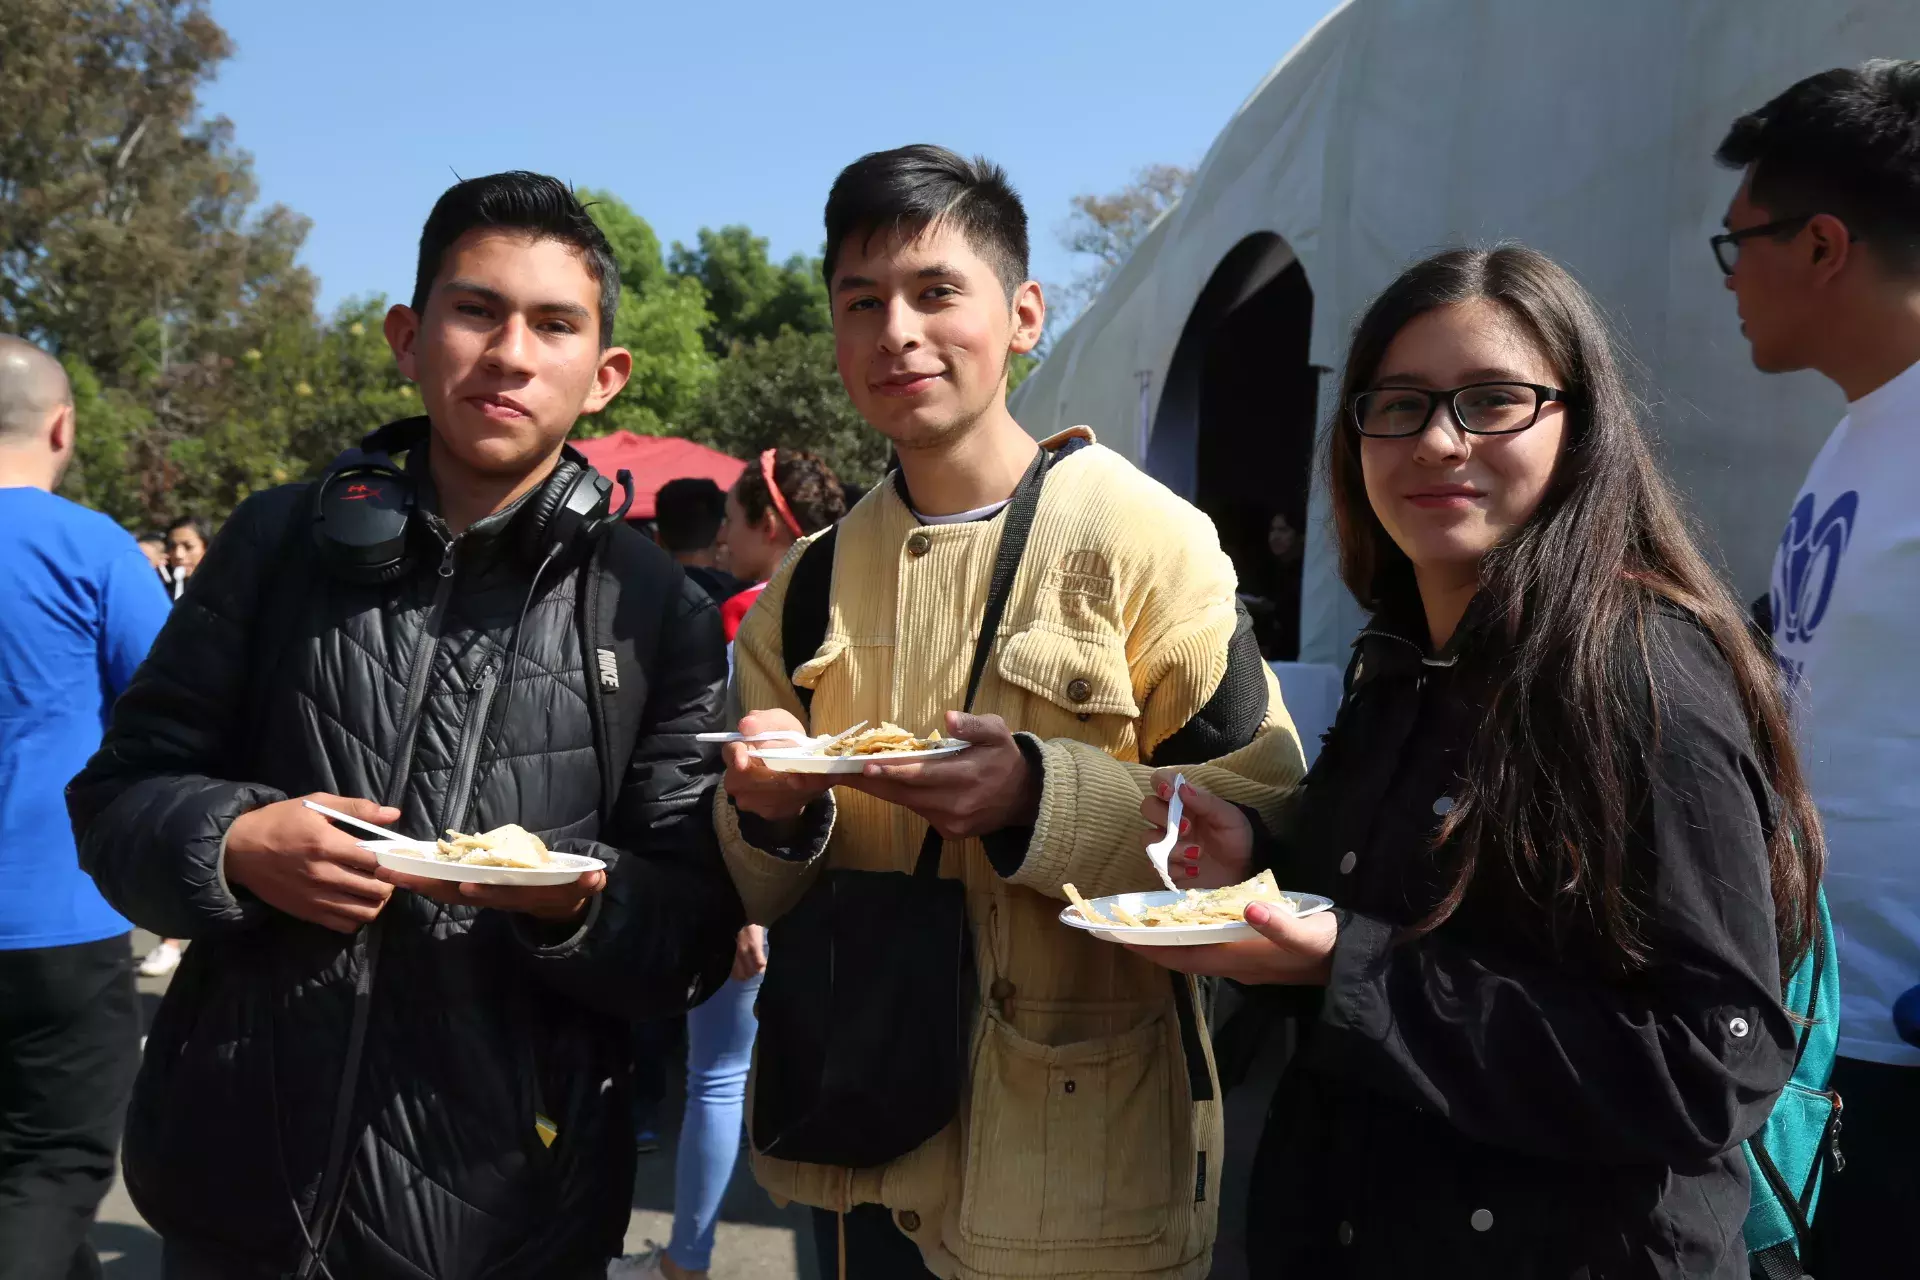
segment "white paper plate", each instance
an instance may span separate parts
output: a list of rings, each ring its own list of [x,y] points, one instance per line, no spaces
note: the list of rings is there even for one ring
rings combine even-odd
[[[961,740],[944,740],[941,746],[928,750],[861,756],[822,756],[809,748],[774,748],[750,753],[774,771],[787,773],[848,775],[859,774],[870,764],[896,765],[947,758],[973,745]]]
[[[1183,946],[1215,944],[1260,936],[1257,930],[1243,921],[1199,925],[1132,928],[1109,924],[1096,924],[1083,918],[1077,907],[1069,905],[1060,914],[1060,922],[1106,940],[1141,946]],[[1104,915],[1110,915],[1112,905],[1118,903],[1137,915],[1142,908],[1167,905],[1184,897],[1184,891],[1159,890],[1106,896],[1090,900],[1089,905]],[[1286,899],[1294,905],[1296,918],[1306,917],[1329,909],[1335,904],[1329,899],[1319,895],[1286,892]]]
[[[380,866],[405,874],[447,881],[510,886],[550,886],[570,883],[586,872],[604,869],[606,864],[597,858],[558,852],[549,853],[557,865],[535,869],[525,869],[452,863],[420,855],[418,843],[410,840],[369,840],[360,842],[360,847],[376,853]]]

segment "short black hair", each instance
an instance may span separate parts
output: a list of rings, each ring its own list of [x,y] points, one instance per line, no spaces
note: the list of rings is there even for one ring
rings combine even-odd
[[[655,499],[657,539],[666,550],[677,553],[699,552],[713,546],[725,516],[725,492],[711,478],[683,477],[666,482],[657,491]]]
[[[411,309],[422,315],[448,249],[469,232],[481,228],[521,231],[540,238],[554,239],[572,247],[599,288],[600,340],[603,349],[611,344],[621,284],[616,263],[607,238],[569,187],[551,176],[517,170],[459,181],[438,198],[422,229]]]
[[[1844,222],[1887,266],[1905,275],[1920,272],[1920,61],[1873,60],[1854,68],[1836,68],[1802,79],[1762,107],[1737,119],[1715,154],[1724,166],[1751,170],[1751,199],[1779,218],[1828,213]]]
[[[1009,298],[1028,277],[1029,249],[1027,214],[1003,168],[978,155],[970,161],[942,146],[919,144],[864,155],[841,171],[833,184],[825,208],[826,240],[822,270],[830,290],[838,254],[850,236],[901,233],[916,235],[938,221],[954,226],[995,270]]]
[[[165,526],[165,533],[170,534],[178,529],[190,528],[200,537],[203,543],[208,541],[210,536],[207,524],[200,517],[188,514],[176,517]]]

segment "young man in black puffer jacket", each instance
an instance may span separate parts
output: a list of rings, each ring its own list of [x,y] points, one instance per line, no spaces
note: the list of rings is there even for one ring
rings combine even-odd
[[[392,308],[385,327],[402,371],[419,386],[427,416],[381,430],[369,448],[406,454],[405,470],[364,470],[249,498],[228,522],[116,711],[102,749],[68,790],[83,863],[118,910],[156,933],[195,940],[153,1024],[126,1131],[125,1174],[137,1207],[165,1239],[166,1277],[484,1278],[602,1276],[627,1227],[633,1171],[626,1020],[684,1011],[725,979],[742,915],[705,821],[718,768],[692,736],[713,726],[726,672],[716,608],[668,557],[608,513],[608,488],[562,446],[578,415],[601,409],[625,383],[632,359],[609,341],[620,284],[605,240],[567,188],[550,178],[516,172],[462,182],[443,195],[426,223],[413,305]],[[482,886],[396,876],[301,800],[306,796],[417,838],[517,822],[562,850],[601,858],[607,869],[553,888]]]

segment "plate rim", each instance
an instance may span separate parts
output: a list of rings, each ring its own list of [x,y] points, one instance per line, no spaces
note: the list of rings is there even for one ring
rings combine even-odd
[[[1062,924],[1104,938],[1108,934],[1139,938],[1183,936],[1204,931],[1202,937],[1192,942],[1163,942],[1149,945],[1207,945],[1211,939],[1229,941],[1241,931],[1257,933],[1247,921],[1217,921],[1199,924],[1166,926],[1129,926],[1114,922],[1096,924],[1081,914],[1077,904],[1067,901],[1057,917]],[[1281,889],[1282,893],[1303,900],[1304,909],[1295,912],[1294,919],[1302,919],[1331,910],[1336,904],[1328,896],[1305,891]],[[1087,899],[1089,905],[1097,908],[1116,899],[1155,894],[1183,893],[1187,891],[1159,889],[1132,891]]]
[[[753,750],[748,753],[754,758],[765,760],[782,760],[857,761],[863,766],[872,762],[882,764],[892,761],[912,761],[954,754],[975,745],[968,741],[956,739],[944,739],[939,746],[908,752],[882,753],[864,756],[826,756],[811,748],[775,748],[767,750]]]
[[[607,864],[596,857],[549,849],[550,856],[572,860],[577,866],[512,867],[451,863],[414,852],[396,841],[364,840],[359,845],[380,857],[400,858],[430,868],[463,868],[470,871],[499,872],[547,875],[570,871],[576,878],[589,872],[606,869]],[[426,878],[452,878],[443,876],[430,876]]]

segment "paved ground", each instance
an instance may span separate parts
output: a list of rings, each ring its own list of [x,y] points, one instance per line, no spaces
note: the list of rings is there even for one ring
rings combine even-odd
[[[819,1280],[807,1215],[797,1208],[778,1209],[752,1179],[743,1154],[722,1209],[713,1272],[717,1280]],[[1222,1183],[1222,1238],[1211,1280],[1244,1280],[1245,1179],[1269,1094],[1282,1062],[1277,1045],[1269,1045],[1248,1085],[1227,1096],[1228,1153]],[[159,1241],[143,1222],[118,1183],[102,1205],[92,1236],[108,1280],[159,1280]],[[681,1107],[678,1085],[685,1077],[683,1071],[669,1070],[677,1085],[664,1110],[668,1126],[661,1152],[641,1157],[626,1245],[635,1252],[648,1240],[665,1241],[671,1233],[674,1144]],[[167,983],[143,978],[139,983],[149,1023]],[[154,942],[152,935],[136,932],[135,953],[141,956]]]

